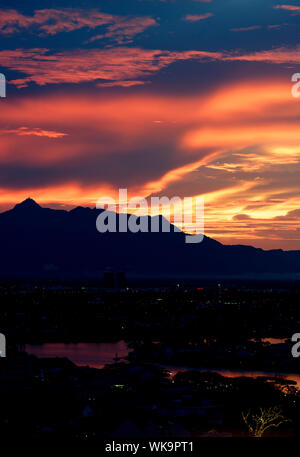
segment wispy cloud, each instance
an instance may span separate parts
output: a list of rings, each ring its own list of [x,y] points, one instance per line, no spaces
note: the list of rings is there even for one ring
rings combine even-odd
[[[57,138],[61,138],[67,136],[67,135],[68,134],[59,132],[41,129],[42,128],[38,128],[18,127],[20,128],[12,129],[6,129],[0,130],[0,134],[15,134],[19,136],[28,136],[33,135],[31,136],[46,137],[55,139]]]
[[[260,29],[263,28],[259,25],[252,25],[254,26],[243,27],[235,28],[231,28],[230,31],[235,32],[251,31]]]
[[[155,20],[150,17],[138,17],[122,16],[103,13],[98,10],[87,10],[70,8],[64,9],[43,9],[34,11],[33,15],[29,16],[12,9],[0,10],[0,33],[6,35],[16,34],[25,30],[38,33],[40,35],[53,35],[64,32],[70,32],[84,28],[92,30],[101,26],[106,27],[106,31],[91,39],[91,41],[102,38],[106,38],[115,39],[118,43],[131,41],[132,37],[142,32],[147,28],[157,24]]]
[[[212,61],[233,61],[262,62],[276,64],[300,64],[300,45],[289,48],[283,47],[249,53],[203,51],[198,50],[182,51],[155,50],[130,47],[121,47],[98,49],[82,49],[52,53],[46,49],[28,49],[6,50],[0,51],[1,66],[24,74],[25,76],[8,82],[20,88],[26,86],[31,82],[41,86],[49,84],[95,82],[99,84],[106,83],[113,85],[127,86],[148,83],[149,77],[175,62],[181,61],[194,60],[201,62]]]
[[[76,83],[96,81],[101,82],[118,82],[122,85],[130,85],[129,81],[135,81],[140,78],[142,80],[175,62],[180,61],[194,59],[202,61],[222,58],[222,53],[199,51],[186,51],[180,52],[172,51],[150,50],[135,48],[124,47],[118,48],[95,49],[67,51],[53,54],[46,49],[17,50],[11,51],[0,51],[1,66],[23,73],[26,77],[10,81],[14,85],[21,87],[27,86],[31,81],[39,85],[66,83]]]
[[[212,163],[206,166],[207,168],[225,171],[231,173],[237,173],[241,172],[246,173],[251,173],[262,170],[270,169],[275,166],[298,164],[300,163],[300,148],[296,147],[277,147],[266,147],[258,151],[248,152],[247,154],[243,153],[232,153],[230,158],[236,160],[229,162],[225,161]]]
[[[300,14],[300,6],[291,5],[283,4],[279,4],[274,6],[274,9],[278,9],[290,11],[295,13],[299,12]]]
[[[157,25],[157,22],[153,19],[149,17],[143,18],[125,18],[124,20],[120,20],[112,25],[108,26],[106,33],[97,35],[89,39],[87,42],[93,42],[105,38],[112,38],[119,44],[127,43],[133,40],[132,38],[141,33],[149,27]]]
[[[97,87],[115,87],[119,86],[120,87],[130,87],[134,86],[143,85],[149,83],[149,81],[130,80],[129,81],[123,80],[125,81],[114,81],[99,83],[96,84]]]
[[[225,60],[236,60],[254,62],[263,62],[277,64],[300,64],[300,45],[298,45],[294,47],[282,47],[259,51],[247,54],[243,54],[235,56],[233,55],[225,57]]]
[[[23,29],[33,29],[42,34],[53,35],[62,32],[68,32],[85,27],[92,29],[102,25],[114,23],[115,20],[113,15],[105,14],[96,10],[78,10],[70,8],[71,9],[43,9],[34,11],[33,16],[25,15],[13,9],[5,10],[4,9],[0,10],[0,32],[3,34],[11,34],[20,32]]]
[[[195,15],[191,14],[187,14],[184,18],[185,21],[193,22],[197,22],[203,20],[204,20],[213,16],[213,14],[211,13],[206,13],[204,14]]]

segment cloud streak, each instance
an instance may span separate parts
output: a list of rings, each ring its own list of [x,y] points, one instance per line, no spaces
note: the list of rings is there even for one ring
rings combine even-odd
[[[231,51],[225,52],[217,52],[194,50],[182,51],[155,50],[130,47],[121,47],[98,49],[82,49],[52,53],[47,49],[28,49],[6,50],[0,51],[0,59],[2,67],[22,73],[27,76],[8,81],[18,87],[26,87],[29,83],[33,82],[41,86],[48,84],[96,82],[113,86],[119,85],[124,87],[149,82],[148,78],[174,63],[181,61],[196,61],[200,62],[215,61],[228,62],[232,61],[251,62],[259,62],[275,64],[300,64],[300,45],[291,48],[283,47],[243,54]]]
[[[274,9],[277,9],[289,11],[296,13],[300,13],[300,6],[291,5],[283,4],[279,4],[274,6]]]
[[[145,31],[149,27],[157,25],[157,22],[153,19],[149,17],[143,18],[136,18],[119,20],[113,24],[107,27],[106,33],[97,35],[90,38],[87,43],[108,38],[115,40],[119,44],[123,44],[128,43],[133,41],[133,37]]]
[[[0,10],[0,33],[4,35],[11,35],[19,33],[25,30],[34,33],[44,36],[49,35],[55,35],[59,33],[69,33],[84,28],[91,30],[101,27],[105,27],[106,31],[91,38],[87,41],[92,41],[105,38],[114,40],[118,43],[126,43],[131,41],[134,36],[142,32],[148,28],[157,24],[153,18],[149,17],[133,17],[116,15],[103,13],[97,10],[88,10],[69,8],[61,9],[43,9],[34,11],[32,16],[25,15],[14,9]]]
[[[51,138],[55,139],[57,138],[61,138],[68,135],[64,133],[53,131],[46,130],[38,128],[18,127],[20,128],[12,129],[0,130],[0,134],[15,134],[19,136],[30,136],[30,135],[34,136]]]
[[[96,49],[68,51],[52,54],[48,49],[33,49],[27,50],[21,49],[13,51],[0,51],[1,65],[15,71],[20,72],[29,76],[9,81],[18,87],[26,87],[31,81],[41,86],[48,84],[77,83],[101,80],[112,82],[120,82],[120,85],[124,85],[124,81],[135,81],[139,78],[143,78],[155,73],[177,61],[182,61],[194,59],[202,61],[213,60],[221,57],[221,53],[198,51],[187,51],[179,52],[155,50],[148,50],[137,48],[121,47],[123,48]]]
[[[187,14],[184,18],[185,21],[192,22],[196,22],[204,20],[213,16],[213,14],[211,13],[207,13],[205,14],[198,14],[200,15],[192,14]]]
[[[262,27],[258,25],[252,25],[254,26],[243,27],[235,28],[231,28],[230,31],[234,32],[238,32],[251,31],[261,29]]]
[[[148,196],[156,193],[173,196],[205,195],[206,205],[206,233],[224,242],[247,242],[260,246],[274,247],[281,239],[284,246],[297,243],[296,229],[298,224],[299,194],[300,151],[298,143],[298,122],[300,107],[290,96],[290,82],[261,80],[248,80],[241,84],[224,85],[207,93],[195,96],[162,96],[153,94],[127,95],[79,94],[61,97],[45,96],[31,98],[21,96],[8,106],[0,124],[1,132],[8,124],[10,133],[1,136],[0,173],[0,202],[4,202],[5,188],[8,200],[17,201],[29,194],[43,203],[56,201],[63,204],[93,204],[103,192],[114,196],[120,186],[128,187],[130,195]],[[68,136],[58,137],[55,141],[50,137],[29,134],[36,132],[66,132]],[[27,119],[26,134],[18,134],[23,117]],[[268,244],[265,240],[268,229],[271,233]]]

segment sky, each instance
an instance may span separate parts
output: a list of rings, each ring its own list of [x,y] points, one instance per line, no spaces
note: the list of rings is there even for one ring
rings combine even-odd
[[[6,210],[29,196],[44,206],[68,209],[79,205],[93,207],[103,195],[117,196],[119,188],[127,188],[130,196],[205,197],[205,234],[227,244],[247,244],[267,249],[300,249],[300,99],[292,96],[292,75],[300,71],[300,0],[287,0],[287,4],[274,0],[112,0],[60,1],[29,1],[2,0],[0,11],[0,71],[7,79],[7,98],[0,98],[0,210]]]

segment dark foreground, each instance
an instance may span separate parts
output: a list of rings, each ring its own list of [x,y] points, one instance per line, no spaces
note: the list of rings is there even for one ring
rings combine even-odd
[[[255,435],[253,423],[271,415],[271,426],[262,431],[264,437],[298,437],[300,433],[300,396],[297,385],[290,379],[275,377],[271,373],[300,373],[300,362],[291,355],[292,344],[290,338],[300,327],[300,290],[295,283],[274,286],[205,284],[192,285],[184,284],[156,288],[133,287],[116,290],[90,285],[11,284],[2,284],[0,291],[1,305],[1,331],[7,338],[7,358],[0,358],[0,389],[2,396],[0,415],[0,426],[6,436],[30,438],[70,438],[105,441],[154,439],[191,441],[200,439],[225,437],[244,438]],[[125,339],[131,348],[129,360],[119,361],[102,369],[79,366],[64,358],[38,358],[23,351],[25,343],[104,341]],[[263,377],[226,377],[203,368],[263,371],[270,374]],[[164,368],[170,365],[176,368],[171,370]]]

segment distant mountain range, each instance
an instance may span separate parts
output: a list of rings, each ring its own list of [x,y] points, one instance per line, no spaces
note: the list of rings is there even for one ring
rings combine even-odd
[[[174,232],[173,227],[170,233],[110,233],[100,234],[96,229],[96,218],[102,210],[78,207],[70,211],[43,208],[31,199],[27,199],[10,210],[0,214],[0,277],[17,276],[55,276],[59,277],[70,276],[95,277],[107,269],[125,271],[130,275],[169,276],[204,276],[208,277],[229,276],[251,276],[255,277],[274,276],[294,276],[300,274],[300,251],[264,250],[242,245],[231,246],[222,244],[206,236],[201,244],[186,244],[184,232]],[[163,218],[159,215],[160,225]]]

